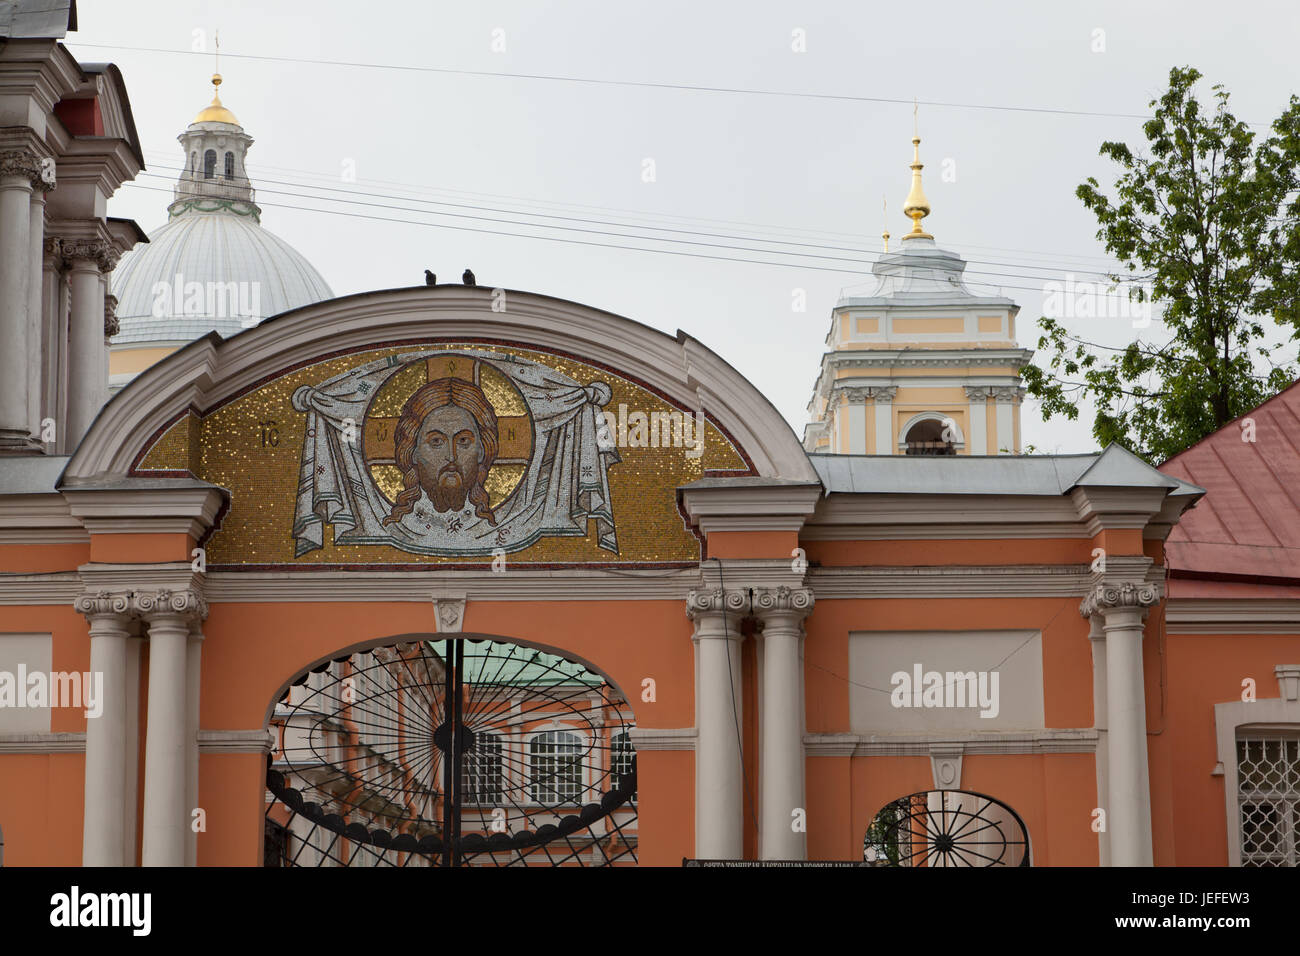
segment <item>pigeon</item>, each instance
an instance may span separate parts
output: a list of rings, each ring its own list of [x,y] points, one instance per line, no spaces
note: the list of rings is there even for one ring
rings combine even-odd
[[[432,286],[436,285],[436,275],[426,268],[425,273],[425,281],[427,286]]]
[[[476,281],[475,276],[471,270],[467,268],[464,272],[462,278],[463,283],[468,286],[476,286]]]

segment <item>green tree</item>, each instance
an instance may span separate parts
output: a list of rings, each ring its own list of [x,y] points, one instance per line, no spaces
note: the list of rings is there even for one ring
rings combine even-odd
[[[1104,142],[1099,152],[1120,167],[1112,199],[1091,176],[1075,193],[1099,221],[1097,236],[1123,267],[1108,279],[1136,302],[1158,305],[1167,342],[1135,338],[1124,348],[1107,348],[1090,341],[1085,329],[1067,330],[1055,316],[1040,318],[1039,352],[1050,349],[1045,367],[1029,366],[1023,371],[1028,392],[1040,399],[1044,420],[1058,413],[1076,420],[1082,399],[1095,401],[1094,436],[1103,446],[1118,441],[1154,463],[1163,461],[1259,404],[1295,380],[1293,364],[1273,362],[1273,354],[1300,336],[1300,249],[1298,177],[1300,166],[1300,101],[1294,94],[1264,141],[1228,111],[1228,93],[1219,85],[1213,86],[1213,111],[1204,112],[1192,89],[1202,74],[1190,67],[1171,69],[1169,91],[1150,104],[1155,115],[1143,125],[1150,155],[1138,155],[1123,142]],[[1286,340],[1269,347],[1261,341],[1270,320],[1289,332]],[[1256,369],[1256,356],[1269,368]]]

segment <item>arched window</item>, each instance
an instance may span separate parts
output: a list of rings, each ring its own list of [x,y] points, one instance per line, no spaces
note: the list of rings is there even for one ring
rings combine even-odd
[[[209,149],[204,153],[204,178],[209,179],[214,178],[217,155],[215,150]]]
[[[503,803],[503,749],[500,735],[488,732],[477,734],[473,748],[464,755],[462,789],[465,804],[496,805]]]
[[[550,805],[577,802],[582,789],[581,756],[582,748],[581,739],[577,734],[564,731],[550,731],[536,734],[530,741],[530,799],[537,804]]]
[[[635,752],[631,742],[629,733],[625,731],[615,734],[611,739],[611,754],[610,763],[611,779],[609,783],[609,789],[618,789],[619,782],[622,775],[632,773]],[[632,801],[636,802],[635,792],[632,797]]]
[[[956,430],[954,425],[941,420],[925,419],[914,424],[905,435],[906,455],[937,456],[957,454],[953,439]]]
[[[226,152],[224,160],[225,170],[224,174],[226,179],[233,179],[235,175],[235,171],[234,156],[232,152]]]

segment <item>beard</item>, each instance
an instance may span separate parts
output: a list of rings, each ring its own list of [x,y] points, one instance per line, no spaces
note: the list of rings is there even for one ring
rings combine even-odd
[[[466,476],[459,471],[453,463],[443,467],[432,481],[423,468],[419,469],[420,484],[437,513],[460,511],[464,506],[472,484]]]

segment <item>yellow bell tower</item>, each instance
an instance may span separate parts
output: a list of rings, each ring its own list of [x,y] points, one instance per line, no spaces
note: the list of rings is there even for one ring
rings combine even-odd
[[[911,187],[902,209],[913,225],[897,252],[889,252],[887,227],[883,235],[886,250],[872,266],[877,287],[867,296],[845,289],[834,309],[819,374],[809,406],[803,445],[808,452],[885,455],[996,455],[1020,452],[1021,370],[1033,354],[1015,341],[1015,317],[1020,308],[1009,297],[976,294],[962,281],[966,263],[957,253],[940,249],[920,222],[932,212],[922,186],[919,136],[914,136]]]

